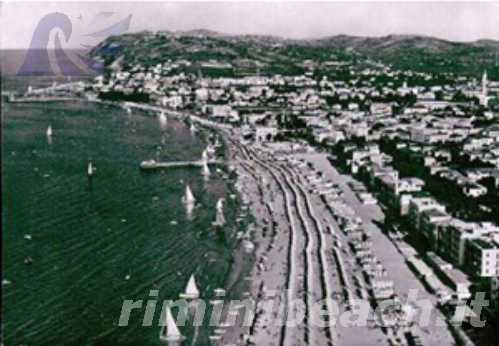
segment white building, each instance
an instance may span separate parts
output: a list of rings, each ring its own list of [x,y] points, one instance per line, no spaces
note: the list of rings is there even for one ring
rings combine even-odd
[[[488,84],[487,71],[485,70],[482,77],[482,89],[481,93],[479,97],[480,104],[485,107],[489,106],[488,105]]]

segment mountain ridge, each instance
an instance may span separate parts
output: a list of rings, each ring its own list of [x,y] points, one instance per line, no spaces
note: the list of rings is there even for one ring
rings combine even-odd
[[[191,59],[195,61],[204,60],[220,60],[228,62],[240,59],[252,59],[270,64],[274,61],[278,63],[297,63],[301,60],[308,59],[320,61],[328,60],[332,56],[361,56],[393,65],[399,68],[411,68],[433,72],[445,72],[471,74],[476,74],[485,68],[498,70],[496,61],[499,54],[499,40],[483,39],[467,42],[453,41],[424,35],[396,34],[381,36],[357,36],[341,34],[309,39],[294,39],[270,35],[230,34],[204,29],[192,30],[127,33],[120,36],[110,37],[90,51],[92,55],[103,56],[113,60],[106,50],[112,45],[123,48],[120,52],[135,60],[135,55],[144,57],[146,61],[152,59],[144,54],[145,50],[153,56]]]

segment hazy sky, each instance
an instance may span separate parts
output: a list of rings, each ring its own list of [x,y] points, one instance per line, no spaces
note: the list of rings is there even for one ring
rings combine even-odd
[[[499,39],[499,3],[474,3],[394,2],[337,2],[333,3],[317,2],[313,3],[295,2],[240,2],[236,3],[220,2],[127,2],[8,2],[2,4],[0,21],[1,29],[1,47],[6,48],[25,48],[29,46],[34,31],[40,19],[51,12],[59,12],[68,16],[72,24],[72,34],[70,39],[64,43],[65,47],[78,47],[82,44],[93,45],[103,38],[88,35],[109,27],[132,15],[129,31],[152,30],[181,30],[203,28],[230,33],[270,34],[294,38],[315,37],[339,34],[378,36],[389,34],[423,34],[453,40],[466,41],[484,38]],[[51,32],[52,37],[60,29],[54,28]]]

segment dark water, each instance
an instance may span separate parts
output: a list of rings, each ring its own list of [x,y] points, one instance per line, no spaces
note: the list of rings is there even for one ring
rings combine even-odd
[[[3,277],[12,283],[3,286],[3,329],[5,345],[159,345],[159,307],[152,327],[141,327],[144,309],[132,312],[129,327],[117,327],[123,299],[147,299],[150,289],[159,289],[159,299],[175,299],[184,288],[189,277],[193,272],[204,295],[209,295],[213,288],[223,286],[230,266],[231,254],[229,240],[232,235],[236,203],[228,197],[230,186],[218,175],[205,182],[197,169],[181,169],[150,173],[141,172],[137,164],[144,159],[186,160],[199,158],[206,144],[206,134],[192,135],[184,123],[169,118],[167,131],[162,132],[155,116],[135,112],[129,116],[122,109],[82,102],[53,104],[5,104],[3,116],[3,161],[2,165],[3,187]],[[215,218],[215,203],[220,196],[227,199],[225,237],[214,231],[211,225]],[[184,192],[184,181],[190,184],[199,205],[194,211],[193,220],[188,220],[181,199]],[[86,175],[88,159],[92,159],[98,169],[90,185]],[[50,145],[44,132],[50,123],[56,135]],[[28,265],[23,262],[28,256],[34,261]],[[24,239],[29,234],[33,239]]]

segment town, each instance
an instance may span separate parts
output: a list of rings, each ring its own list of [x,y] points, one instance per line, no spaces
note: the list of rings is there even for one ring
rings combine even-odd
[[[319,233],[333,223],[343,231],[330,242],[339,245],[334,252],[335,261],[340,263],[347,244],[352,248],[348,250],[375,279],[369,283],[376,300],[392,299],[398,282],[389,280],[390,272],[375,264],[377,257],[383,256],[372,244],[373,233],[378,233],[397,246],[405,263],[412,272],[435,297],[440,310],[450,319],[459,307],[467,306],[477,292],[484,292],[491,303],[486,309],[487,321],[497,321],[499,317],[499,101],[499,81],[490,80],[486,69],[478,76],[403,69],[370,58],[333,56],[329,59],[305,59],[297,62],[299,72],[274,73],[257,62],[233,62],[211,58],[193,62],[183,58],[151,62],[114,60],[103,73],[88,81],[54,86],[41,90],[31,90],[10,99],[35,101],[39,97],[70,98],[76,95],[92,100],[145,103],[234,128],[229,138],[240,143],[252,143],[254,152],[241,148],[239,155],[258,158],[262,176],[272,179],[270,170],[281,171],[278,160],[283,159],[293,166],[319,172],[319,176],[295,174],[296,183],[309,180],[304,186],[318,196],[334,217],[327,224],[316,226]],[[462,343],[468,345],[481,332],[467,325],[455,331]],[[364,227],[356,214],[363,213],[377,207],[377,217],[372,217],[373,228]],[[367,285],[351,273],[343,273],[340,281],[347,286],[350,279],[360,287]],[[309,150],[324,154],[328,162],[310,160],[305,154]],[[344,184],[347,193],[339,186],[340,174],[356,179]],[[332,165],[338,172],[328,178],[322,166]],[[350,203],[340,202],[342,194],[352,194]],[[402,342],[395,331],[392,345]],[[283,178],[275,177],[279,184],[287,185]],[[307,337],[313,339],[316,332],[312,329]],[[111,43],[105,50],[119,49]],[[282,198],[291,193],[284,188]],[[258,169],[246,167],[247,173]],[[309,211],[310,220],[316,219]],[[434,344],[431,338],[426,344]]]

